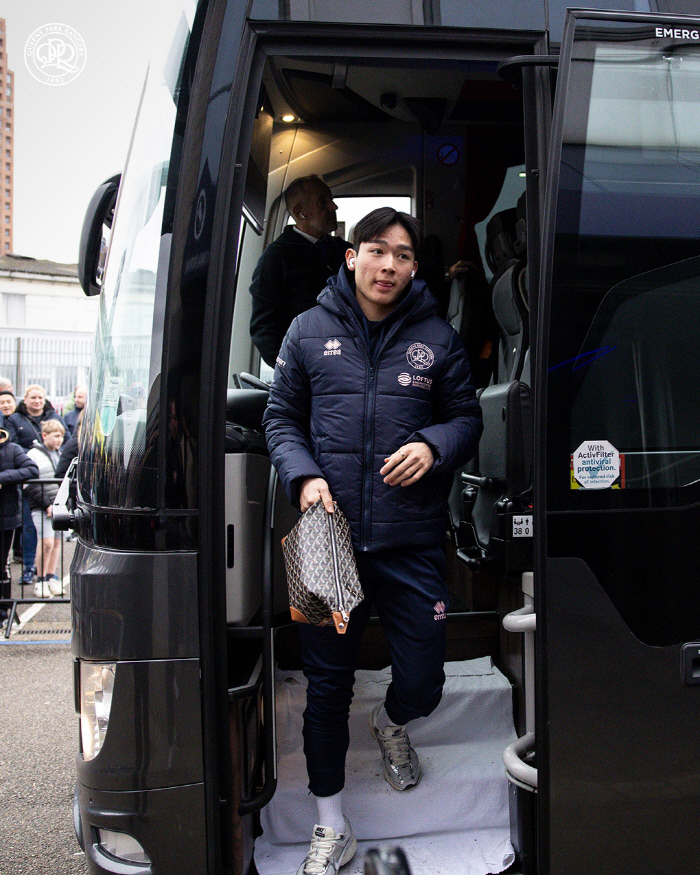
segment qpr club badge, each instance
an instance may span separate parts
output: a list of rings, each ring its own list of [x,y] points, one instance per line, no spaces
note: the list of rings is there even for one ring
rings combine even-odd
[[[431,367],[434,362],[435,357],[433,351],[425,344],[417,342],[411,345],[408,349],[406,355],[408,362],[414,369],[421,370],[426,370]]]

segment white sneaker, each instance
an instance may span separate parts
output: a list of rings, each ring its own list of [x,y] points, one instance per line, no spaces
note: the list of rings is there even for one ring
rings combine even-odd
[[[63,594],[62,580],[53,575],[48,581],[48,586],[51,594],[55,596],[59,596]]]
[[[309,852],[297,871],[296,875],[336,875],[341,867],[350,861],[355,855],[357,848],[357,842],[348,819],[344,817],[345,827],[345,832],[337,835],[332,828],[315,824]]]
[[[52,597],[52,593],[50,587],[50,582],[40,578],[34,585],[34,593],[36,598],[48,599]]]
[[[383,703],[378,703],[370,714],[369,725],[371,733],[379,745],[382,756],[384,778],[396,790],[403,791],[418,784],[422,776],[422,772],[419,759],[410,741],[405,727],[390,728],[383,730],[376,724],[376,720]]]

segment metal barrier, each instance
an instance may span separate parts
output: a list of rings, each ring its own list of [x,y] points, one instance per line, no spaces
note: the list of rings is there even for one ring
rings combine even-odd
[[[50,517],[37,506],[33,518],[28,495],[34,493],[42,507],[44,494],[47,489],[57,490],[62,481],[57,478],[29,479],[16,486],[22,493],[21,498],[22,524],[16,529],[6,529],[4,523],[4,503],[0,502],[0,558],[5,564],[0,570],[1,585],[0,596],[0,607],[10,608],[4,633],[5,639],[10,637],[19,605],[43,603],[70,603],[69,593],[64,583],[67,570],[65,543],[67,539],[64,532],[55,532],[50,525]],[[24,580],[26,538],[31,536],[29,525],[33,527],[37,542],[32,566],[42,571],[30,582]],[[48,590],[49,585],[45,580],[42,589],[45,594],[37,596],[34,591],[36,578],[46,575],[48,568],[56,576],[53,589],[61,589],[55,595]],[[53,549],[59,549],[54,566],[54,555],[45,556],[49,545],[45,543],[51,540]],[[31,587],[31,594],[25,597],[25,587]],[[21,554],[22,560],[18,563],[12,559]],[[12,488],[13,484],[5,484],[4,489]]]

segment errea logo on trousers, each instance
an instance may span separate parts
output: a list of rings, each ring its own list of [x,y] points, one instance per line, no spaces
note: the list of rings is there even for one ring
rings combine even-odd
[[[446,620],[446,607],[444,601],[438,601],[434,606],[434,611],[436,612],[434,616],[434,621],[442,620]]]
[[[341,355],[341,342],[334,338],[335,339],[329,339],[324,345],[325,349],[324,356],[335,355]]]

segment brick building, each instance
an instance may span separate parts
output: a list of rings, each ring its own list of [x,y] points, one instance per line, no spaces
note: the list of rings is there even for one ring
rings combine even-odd
[[[6,29],[5,19],[0,19],[0,151],[2,155],[2,170],[0,177],[0,254],[4,255],[13,251],[13,194],[14,122],[14,73],[8,68]]]

